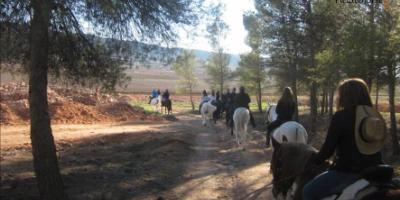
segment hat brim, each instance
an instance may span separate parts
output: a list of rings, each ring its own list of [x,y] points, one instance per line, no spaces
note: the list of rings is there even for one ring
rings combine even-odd
[[[355,141],[359,151],[363,154],[370,155],[374,154],[380,151],[383,147],[386,141],[387,136],[386,125],[384,128],[384,136],[382,140],[373,142],[367,142],[362,139],[360,134],[359,132],[361,123],[363,119],[369,116],[373,116],[378,117],[384,121],[384,120],[380,113],[371,107],[369,106],[358,106],[356,112],[355,131],[354,129]]]

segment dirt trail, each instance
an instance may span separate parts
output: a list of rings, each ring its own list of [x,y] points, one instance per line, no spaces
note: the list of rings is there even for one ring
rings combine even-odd
[[[212,128],[206,127],[201,127],[198,121],[192,121],[190,127],[196,127],[196,136],[193,147],[196,150],[186,164],[188,165],[184,175],[188,180],[172,190],[183,199],[272,199],[269,184],[271,180],[269,173],[269,165],[266,163],[270,153],[265,151],[263,147],[263,139],[260,133],[254,130],[250,134],[252,139],[246,147],[246,151],[238,147],[234,139],[222,124],[218,124]]]
[[[272,199],[270,182],[271,178],[268,165],[271,155],[271,150],[266,150],[263,145],[264,139],[258,130],[250,130],[250,141],[245,151],[238,147],[234,139],[220,121],[212,128],[201,126],[200,117],[196,115],[183,114],[177,116],[179,120],[175,122],[156,124],[137,124],[133,123],[115,124],[80,125],[54,125],[53,129],[60,158],[60,165],[69,196],[73,199],[243,199]],[[1,128],[1,179],[1,199],[8,199],[29,199],[37,199],[37,193],[32,171],[28,126],[8,126]]]

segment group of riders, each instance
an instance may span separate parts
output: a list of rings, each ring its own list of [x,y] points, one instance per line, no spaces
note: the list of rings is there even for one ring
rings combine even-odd
[[[332,194],[336,194],[347,186],[353,183],[360,178],[361,172],[383,164],[382,155],[381,151],[387,138],[386,127],[384,120],[378,111],[374,109],[372,103],[367,85],[362,79],[353,78],[343,81],[338,88],[337,111],[332,117],[327,134],[326,139],[319,152],[308,160],[307,166],[316,165],[323,163],[329,158],[334,155],[334,160],[329,170],[317,176],[306,184],[303,189],[303,199],[307,200],[316,199],[321,199]],[[228,89],[221,95],[219,91],[212,90],[209,95],[205,89],[202,93],[199,110],[204,102],[209,102],[218,108],[213,114],[214,121],[219,119],[225,111],[225,121],[228,127],[233,127],[233,121],[232,119],[235,108],[242,107],[249,109],[250,97],[245,91],[245,87],[240,87],[237,94],[236,88]],[[294,113],[297,106],[291,88],[286,87],[276,106],[277,119],[267,126],[266,146],[270,146],[270,140],[274,146],[274,139],[270,136],[274,130],[286,122],[293,120]],[[169,93],[167,89],[162,95],[162,101],[169,100]],[[161,95],[159,90],[152,90],[152,99]],[[256,125],[253,116],[250,111],[250,122],[254,128]]]
[[[334,159],[328,170],[319,175],[307,182],[303,188],[302,195],[304,200],[311,200],[320,199],[335,194],[340,194],[343,189],[360,179],[365,172],[374,170],[374,176],[380,176],[378,172],[393,172],[390,166],[383,165],[382,155],[381,151],[385,143],[387,137],[386,128],[386,123],[381,115],[373,106],[367,84],[361,79],[353,78],[342,81],[338,87],[337,109],[331,119],[326,138],[319,152],[310,158],[305,167],[319,166],[334,155]],[[294,113],[297,106],[291,89],[288,86],[284,91],[276,106],[277,119],[267,126],[267,145],[269,145],[270,137],[274,147],[274,140],[271,136],[271,132],[284,123],[293,120]]]
[[[161,101],[163,101],[160,103],[170,100],[170,94],[168,90],[169,89],[165,89],[165,91],[161,94],[161,93],[160,89],[153,89],[149,98],[149,105],[151,101],[151,100],[155,98],[157,98],[161,95],[162,99]]]
[[[308,160],[307,166],[320,164],[335,154],[334,159],[329,170],[317,176],[306,184],[303,189],[303,199],[307,200],[314,199],[321,199],[342,190],[347,186],[359,179],[361,172],[375,166],[383,164],[382,155],[381,151],[387,136],[385,123],[380,113],[373,108],[367,85],[362,79],[353,78],[343,81],[338,88],[337,111],[332,117],[326,139],[319,152]],[[240,87],[239,92],[236,92],[236,88],[228,89],[221,95],[219,91],[212,90],[209,95],[205,89],[202,93],[199,109],[206,102],[210,102],[218,108],[214,113],[214,120],[220,119],[224,111],[225,113],[225,120],[228,127],[233,127],[232,117],[235,109],[239,107],[243,107],[249,109],[250,97],[245,91],[245,87]],[[267,125],[267,136],[266,145],[270,145],[272,131],[284,123],[293,120],[294,113],[297,106],[291,88],[286,87],[276,106],[277,119]],[[169,99],[169,93],[167,89],[162,95],[163,99]],[[250,111],[250,121],[253,127],[257,126]],[[159,91],[153,90],[153,97],[160,95]]]
[[[236,108],[243,107],[249,109],[250,115],[250,122],[254,128],[256,126],[255,121],[251,112],[250,113],[249,104],[251,102],[250,97],[245,91],[245,87],[240,87],[238,93],[236,93],[236,88],[233,88],[232,91],[228,88],[225,93],[222,94],[222,98],[219,91],[215,92],[214,90],[211,90],[211,94],[208,94],[206,90],[202,91],[202,96],[200,100],[199,110],[200,112],[201,107],[205,102],[209,102],[213,105],[217,107],[217,110],[213,113],[213,117],[214,121],[219,120],[225,111],[225,121],[227,126],[231,128],[233,127],[233,115]]]
[[[147,103],[151,104],[152,100],[155,99],[157,101],[158,101],[160,94],[161,96],[161,107],[166,107],[168,110],[168,115],[171,112],[172,108],[172,104],[170,98],[170,94],[168,90],[169,89],[165,89],[165,91],[161,94],[161,93],[160,89],[153,89],[150,96],[149,97],[149,102]],[[158,102],[156,102],[157,105]]]

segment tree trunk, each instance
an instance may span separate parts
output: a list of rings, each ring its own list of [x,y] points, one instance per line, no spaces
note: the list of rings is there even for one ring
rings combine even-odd
[[[328,101],[329,92],[328,88],[325,88],[326,92],[325,90],[325,109],[324,116],[327,112],[328,113],[329,106]]]
[[[48,30],[50,23],[51,3],[49,0],[45,1],[34,0],[31,2],[33,14],[31,23],[30,48],[30,62],[29,85],[29,107],[31,123],[31,138],[34,169],[41,199],[48,200],[64,200],[68,198],[65,192],[63,183],[59,169],[54,140],[50,124],[50,118],[48,110],[47,93],[48,49],[49,44],[48,37]]]
[[[316,125],[318,112],[317,111],[318,107],[317,90],[317,84],[316,82],[312,82],[311,86],[310,95],[310,110],[311,128],[311,134],[315,134],[316,132]]]
[[[311,0],[303,0],[303,5],[305,6],[306,14],[305,22],[307,25],[307,30],[308,40],[307,42],[309,46],[310,55],[309,60],[310,58],[310,66],[311,70],[316,68],[315,57],[316,50],[315,43],[315,26],[313,23],[311,4]],[[313,80],[311,81],[310,100],[310,114],[311,128],[310,126],[311,132],[311,137],[316,134],[316,125],[318,112],[318,108],[317,87],[317,83]],[[310,75],[315,77],[315,74]]]
[[[192,88],[190,88],[189,91],[190,100],[192,108],[192,111],[196,110],[195,109],[194,102],[193,101],[193,97],[191,96],[193,96],[192,92]]]
[[[334,98],[334,94],[335,90],[333,85],[331,83],[329,90],[329,118],[331,119],[333,115]]]
[[[326,89],[325,87],[322,91],[321,107],[321,109],[320,115],[323,116],[325,113],[325,106],[326,102],[325,99],[326,101],[325,95],[326,97]]]
[[[258,86],[257,91],[258,89],[257,94],[257,100],[259,112],[261,113],[263,112],[262,107],[262,95],[261,82],[262,81],[258,80]]]
[[[378,77],[377,75],[376,82],[376,91],[375,96],[376,94],[375,101],[375,107],[377,111],[379,108],[379,104],[378,106],[379,102],[379,93],[380,87]]]
[[[224,84],[224,80],[223,65],[223,59],[222,61],[223,53],[221,49],[219,53],[220,69],[220,93],[224,92],[223,91]]]
[[[390,133],[392,137],[392,143],[393,155],[400,155],[399,138],[398,140],[397,131],[396,117],[395,104],[395,88],[396,78],[395,67],[391,65],[392,66],[388,66],[388,71],[389,79],[388,83],[389,93],[389,97],[390,117]]]
[[[293,93],[295,102],[296,106],[295,104],[294,120],[297,121],[298,121],[299,112],[298,111],[298,104],[297,87],[297,77],[294,77],[292,80],[291,86]],[[297,68],[295,70],[296,72],[295,73],[297,74]]]

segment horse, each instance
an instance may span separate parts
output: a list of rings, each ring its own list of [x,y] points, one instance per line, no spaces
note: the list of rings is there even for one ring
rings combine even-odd
[[[233,102],[229,101],[225,101],[223,106],[225,111],[225,120],[227,127],[229,127],[230,119],[231,121],[232,113],[234,108],[233,107]]]
[[[219,119],[220,119],[222,113],[223,107],[223,105],[221,101],[219,100],[214,100],[210,102],[212,103],[211,104],[215,106],[216,106],[217,109],[216,110],[213,114],[213,118],[215,122]]]
[[[243,107],[238,107],[240,108],[236,108],[233,115],[234,131],[235,136],[237,144],[240,146],[242,143],[246,143],[247,141],[247,126],[250,120],[250,113],[248,109]]]
[[[161,102],[161,108],[164,107],[164,113],[168,115],[172,113],[172,103],[170,99],[163,99]]]
[[[308,145],[301,143],[289,143],[276,144],[272,157],[271,164],[271,170],[273,177],[272,185],[273,184],[272,193],[275,199],[297,200],[301,200],[303,195],[303,188],[306,183],[329,168],[329,163],[325,162],[320,165],[315,165],[308,163],[311,157],[315,156],[317,153],[316,149]],[[391,199],[399,199],[400,195],[400,179],[393,179],[393,169],[388,166],[378,166],[364,170],[360,175],[360,179],[354,183],[343,188],[338,188],[341,192],[323,198],[323,200],[340,199],[359,199],[363,200],[374,199],[386,200]]]
[[[305,144],[307,144],[308,139],[308,135],[306,130],[305,129],[300,123],[293,121],[289,121],[284,123],[274,130],[271,135],[274,141],[273,145],[276,142],[282,143],[283,142],[297,142]]]
[[[217,109],[217,107],[213,105],[212,105],[210,101],[206,101],[208,102],[204,102],[201,106],[200,112],[202,116],[202,122],[203,126],[211,125],[210,121],[213,120],[213,114]]]
[[[160,103],[161,105],[161,96],[159,95],[160,96],[151,99],[150,101],[150,105],[152,105],[154,109],[155,112],[160,112],[161,108]]]
[[[277,105],[269,105],[266,111],[266,121],[265,121],[267,125],[276,120],[277,119],[277,115],[276,110]]]

